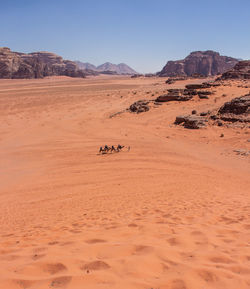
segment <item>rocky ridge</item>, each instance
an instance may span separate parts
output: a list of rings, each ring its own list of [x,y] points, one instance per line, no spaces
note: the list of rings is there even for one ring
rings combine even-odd
[[[8,47],[0,48],[0,78],[10,78],[14,79],[19,78],[42,78],[48,76],[59,75],[63,75],[73,77],[85,77],[86,75],[83,70],[79,70],[77,66],[73,61],[65,60],[62,57],[50,52],[36,52],[27,54],[11,51]]]

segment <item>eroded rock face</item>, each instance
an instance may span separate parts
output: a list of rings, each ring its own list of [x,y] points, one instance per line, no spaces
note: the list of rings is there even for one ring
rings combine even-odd
[[[189,76],[196,75],[207,76],[211,76],[223,73],[228,70],[235,66],[236,63],[238,63],[238,60],[234,58],[225,56],[221,56],[218,52],[210,51],[197,51],[193,52],[184,59],[175,61],[170,61],[167,63],[159,74],[159,76],[167,76],[171,77],[180,76]]]
[[[227,102],[220,108],[218,112],[218,116],[221,120],[225,121],[234,122],[250,122],[250,94],[243,96],[236,98],[235,98],[229,102]]]
[[[0,78],[42,78],[46,76],[61,75],[69,76],[74,77],[85,77],[84,71],[78,70],[77,66],[73,61],[65,60],[61,57],[55,54],[47,52],[36,52],[27,54],[15,52],[12,52],[9,48],[5,47],[0,49]]]
[[[221,79],[250,79],[250,60],[246,60],[248,61],[241,61],[234,66],[234,68],[222,74]]]

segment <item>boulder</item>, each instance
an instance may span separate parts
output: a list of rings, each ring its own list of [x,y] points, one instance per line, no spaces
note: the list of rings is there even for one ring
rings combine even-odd
[[[189,115],[185,116],[177,116],[175,122],[175,124],[179,125],[182,124],[185,128],[192,129],[197,129],[204,128],[206,125],[207,120],[205,117],[194,115]]]
[[[206,116],[210,114],[210,111],[205,111],[207,112],[202,112],[201,111],[200,116]]]
[[[188,89],[192,90],[199,89],[204,89],[212,87],[207,83],[202,83],[200,84],[189,84],[185,86],[187,90]]]
[[[190,117],[187,115],[179,115],[181,116],[176,116],[176,119],[174,123],[178,125],[184,123],[187,117]]]
[[[166,94],[162,95],[156,98],[155,102],[161,102],[178,101],[187,101],[193,98],[193,96],[191,95],[185,95],[169,94]]]
[[[175,83],[175,80],[170,78],[168,80],[167,79],[165,83],[167,84],[171,84]]]
[[[129,110],[130,112],[137,113],[137,114],[140,113],[149,111],[149,109],[150,109],[148,105],[149,103],[149,101],[142,100],[138,100],[140,101],[137,101],[131,105],[130,104]]]
[[[178,101],[187,101],[193,98],[194,93],[193,90],[181,89],[168,89],[168,94],[165,94],[158,97],[156,97],[158,98],[154,101],[159,102]]]

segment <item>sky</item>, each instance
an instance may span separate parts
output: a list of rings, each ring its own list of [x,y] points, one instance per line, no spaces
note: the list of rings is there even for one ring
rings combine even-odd
[[[167,61],[185,58],[190,52],[200,50],[213,50],[225,55],[243,59],[250,59],[250,0],[102,0],[0,0],[0,47],[7,46],[12,50],[27,53],[37,51],[50,51],[70,60],[79,60],[83,62],[89,62],[95,65],[99,65],[105,62],[120,63],[126,63],[137,71],[143,73],[160,71]]]

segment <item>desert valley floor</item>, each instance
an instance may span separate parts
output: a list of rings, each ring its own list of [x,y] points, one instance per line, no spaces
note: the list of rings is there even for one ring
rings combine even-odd
[[[139,99],[153,99],[172,87],[183,87],[187,82],[196,83],[204,80],[179,81],[171,85],[165,85],[166,78],[137,78],[108,76],[83,79],[73,79],[65,77],[55,77],[38,80],[0,80],[0,282],[0,289],[88,288],[143,289],[250,289],[250,157],[238,154],[234,150],[241,149],[250,150],[250,129],[246,129],[211,126],[197,130],[189,130],[173,124],[177,115],[189,113],[194,109],[200,112],[219,107],[226,101],[249,92],[250,87],[234,81],[229,85],[216,88],[216,93],[208,99],[196,99],[186,102],[174,102],[157,105],[152,104],[149,112],[134,114],[124,110]],[[119,143],[131,148],[118,153],[98,155],[99,147],[103,145],[116,145]]]

